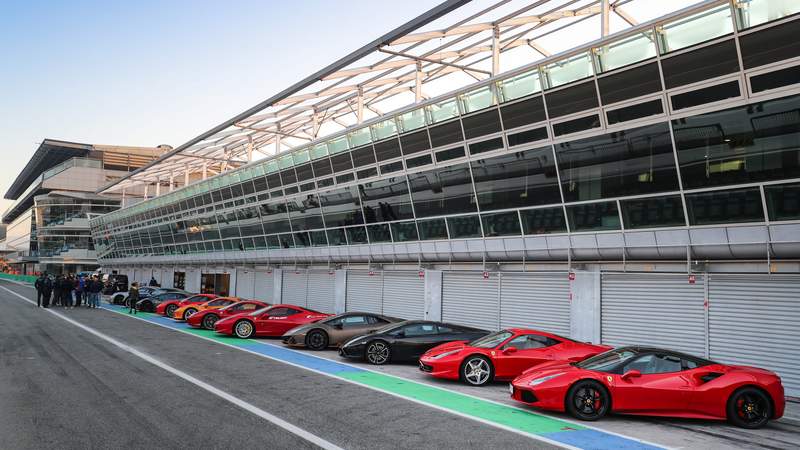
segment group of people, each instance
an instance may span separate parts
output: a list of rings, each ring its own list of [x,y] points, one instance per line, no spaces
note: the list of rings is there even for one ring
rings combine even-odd
[[[80,307],[83,301],[89,308],[99,308],[101,293],[103,285],[96,275],[88,276],[70,274],[51,277],[45,271],[37,279],[34,284],[37,292],[37,307],[49,308],[51,303],[51,295],[53,305],[68,308]]]

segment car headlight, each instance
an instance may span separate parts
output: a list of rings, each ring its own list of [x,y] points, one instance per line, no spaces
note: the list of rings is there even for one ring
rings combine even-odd
[[[536,386],[559,376],[563,374],[561,373],[557,374],[535,379],[529,382],[528,385],[531,386]]]
[[[457,353],[461,351],[461,349],[456,349],[454,350],[448,351],[437,355],[429,357],[430,359],[437,360]]]

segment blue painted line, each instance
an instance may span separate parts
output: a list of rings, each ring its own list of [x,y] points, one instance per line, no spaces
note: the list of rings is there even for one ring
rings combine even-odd
[[[582,429],[559,432],[541,434],[545,437],[564,444],[585,449],[643,450],[663,450],[663,447],[652,446],[645,443],[636,441],[619,436],[592,429]]]

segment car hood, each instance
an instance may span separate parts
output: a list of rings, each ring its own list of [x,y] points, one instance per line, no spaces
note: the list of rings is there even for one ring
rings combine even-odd
[[[512,381],[515,383],[521,382],[526,383],[533,380],[553,375],[569,373],[575,373],[583,370],[576,367],[565,361],[552,361],[529,368]]]
[[[461,350],[468,346],[467,345],[469,341],[463,340],[461,341],[457,341],[447,342],[439,345],[427,351],[424,356],[435,356],[447,352],[455,350]]]
[[[316,326],[320,326],[317,324],[303,324],[305,325],[300,325],[291,329],[286,332],[285,332],[283,336],[290,336],[304,333],[308,331],[313,327]]]

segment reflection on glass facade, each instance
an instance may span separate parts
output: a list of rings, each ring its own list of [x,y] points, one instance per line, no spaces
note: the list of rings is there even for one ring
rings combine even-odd
[[[225,174],[98,219],[93,225],[103,256],[114,258],[137,256],[455,239],[487,239],[516,236],[658,229],[738,223],[758,223],[800,220],[800,96],[774,94],[776,88],[798,83],[788,73],[751,85],[750,80],[785,69],[775,62],[800,56],[793,43],[766,49],[756,38],[772,33],[790,35],[800,21],[789,21],[754,32],[735,33],[728,4],[627,35],[536,68],[526,68],[501,80],[493,80],[444,100],[423,104],[285,155]],[[786,16],[795,10],[755,0],[735,14],[740,31]],[[771,96],[748,99],[745,90],[758,85]],[[712,95],[728,83],[735,85],[735,97]],[[663,91],[691,83],[691,92]],[[756,66],[757,74],[739,73]]]

